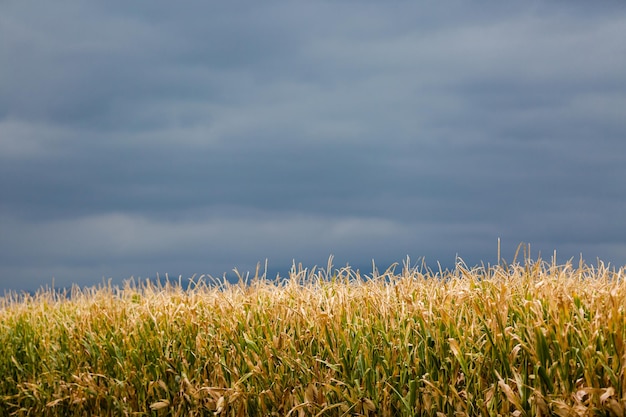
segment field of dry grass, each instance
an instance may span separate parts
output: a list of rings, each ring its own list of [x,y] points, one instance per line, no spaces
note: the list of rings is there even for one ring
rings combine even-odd
[[[0,415],[81,416],[85,415],[330,416],[476,416],[499,415],[530,416],[623,416],[626,409],[626,295],[625,270],[596,265],[548,263],[540,260],[468,269],[460,263],[454,271],[436,273],[403,266],[365,277],[350,268],[314,270],[294,268],[286,280],[270,280],[260,277],[236,284],[203,282],[184,290],[178,285],[128,284],[122,288],[107,286],[72,290],[71,298],[43,290],[35,296],[6,296],[0,303]]]

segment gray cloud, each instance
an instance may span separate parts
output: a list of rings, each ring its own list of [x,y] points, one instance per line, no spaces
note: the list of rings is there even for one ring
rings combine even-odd
[[[509,259],[522,240],[549,257],[555,248],[565,259],[577,255],[624,264],[626,227],[622,218],[626,203],[625,164],[626,47],[624,43],[626,11],[619,2],[591,6],[584,3],[497,4],[478,10],[460,2],[454,7],[426,3],[330,2],[303,3],[241,2],[173,7],[162,1],[139,7],[118,1],[97,5],[57,2],[53,5],[3,4],[0,8],[0,243],[0,288],[29,290],[50,282],[92,284],[107,276],[119,280],[134,275],[211,273],[218,276],[234,267],[249,269],[265,259],[284,275],[293,258],[307,265],[326,263],[327,256],[367,269],[373,257],[383,267],[408,255],[452,267],[457,254],[469,263],[495,262],[497,237],[502,237]]]

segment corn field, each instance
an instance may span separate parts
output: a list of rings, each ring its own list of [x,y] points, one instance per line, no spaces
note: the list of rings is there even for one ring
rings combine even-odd
[[[34,295],[7,294],[0,302],[0,415],[85,416],[91,415],[140,416],[568,416],[623,416],[626,409],[626,270],[597,265],[537,261],[468,268],[460,262],[454,270],[439,272],[398,265],[366,276],[350,268],[306,269],[295,265],[287,278],[268,280],[263,273],[235,284],[202,279],[183,289],[181,285],[128,282],[120,288],[105,284],[91,288],[74,288],[66,294],[44,289]]]

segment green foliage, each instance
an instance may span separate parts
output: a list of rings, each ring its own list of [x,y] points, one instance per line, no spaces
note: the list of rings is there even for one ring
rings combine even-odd
[[[398,275],[393,268],[368,278],[348,268],[327,272],[294,268],[288,280],[269,281],[262,277],[232,285],[201,282],[188,291],[174,285],[127,284],[121,289],[106,286],[81,290],[75,287],[69,297],[44,290],[35,296],[5,297],[0,303],[0,416],[45,415],[50,416],[115,415],[154,416],[210,415],[221,416],[337,416],[360,415],[395,416],[471,416],[494,415],[536,416],[622,416],[626,407],[626,287],[623,270],[610,270],[601,264],[597,267],[547,264],[539,261],[520,264],[468,269],[460,265],[453,271],[435,274],[406,268]]]

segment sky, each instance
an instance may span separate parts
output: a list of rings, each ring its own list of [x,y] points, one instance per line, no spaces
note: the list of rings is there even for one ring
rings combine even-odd
[[[267,260],[269,274],[285,276],[293,264],[326,267],[330,255],[336,268],[349,265],[365,274],[407,261],[432,268],[452,268],[461,260],[469,266],[496,263],[499,238],[502,258],[510,262],[519,243],[530,244],[531,257],[549,260],[556,250],[558,262],[582,258],[592,265],[600,260],[618,267],[626,264],[626,3],[619,1],[436,2],[432,1],[192,1],[174,4],[168,1],[40,2],[7,0],[0,3],[0,291],[32,291],[44,286],[95,286],[110,279],[115,285],[129,278],[213,276],[250,271]]]

